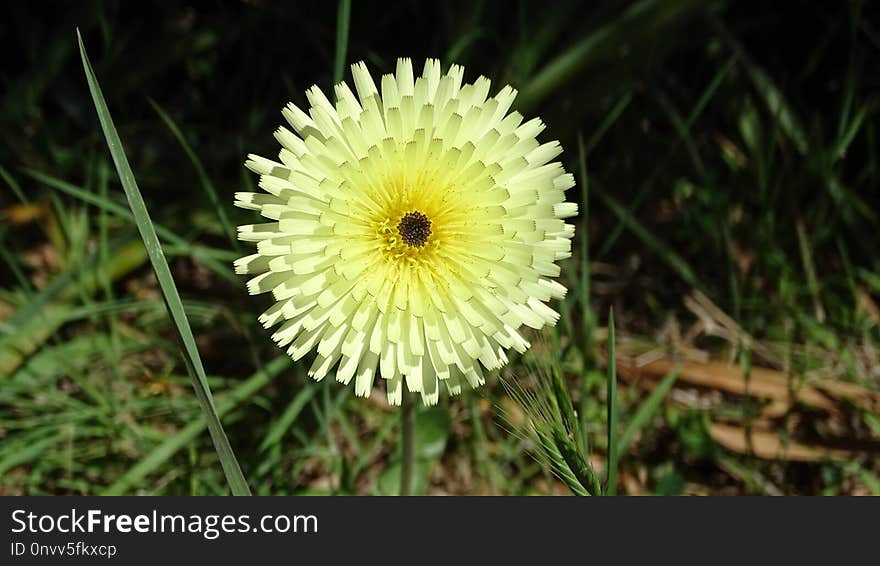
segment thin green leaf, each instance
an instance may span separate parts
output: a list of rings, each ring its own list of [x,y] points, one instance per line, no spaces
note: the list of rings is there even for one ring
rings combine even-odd
[[[589,155],[602,139],[605,135],[621,116],[632,100],[632,91],[627,91],[615,104],[607,115],[603,119],[599,126],[594,132],[587,143],[585,149],[580,150],[585,156]],[[585,161],[582,157],[580,162]]]
[[[638,221],[632,213],[610,196],[597,187],[595,191],[618,218],[624,226],[630,229],[645,245],[656,253],[687,283],[696,289],[704,289],[703,285],[691,267],[681,256]]]
[[[807,285],[813,300],[814,312],[816,319],[820,322],[825,321],[825,309],[822,303],[820,290],[820,286],[813,260],[813,247],[807,234],[807,230],[802,219],[798,217],[795,223],[802,263],[806,277]]]
[[[617,454],[618,460],[625,454],[636,435],[653,418],[678,376],[681,367],[676,366],[664,376],[645,401],[641,404],[624,430],[617,444]]]
[[[270,429],[260,446],[260,451],[265,451],[270,447],[278,443],[308,403],[314,396],[319,388],[313,383],[309,383],[295,396],[282,415],[273,425]]]
[[[616,495],[618,454],[616,429],[617,425],[617,409],[615,339],[613,309],[609,313],[608,334],[608,360],[607,397],[607,435],[608,457],[606,475],[606,495]]]
[[[835,146],[833,156],[835,161],[842,159],[846,154],[848,148],[860,130],[863,122],[867,114],[868,106],[862,106],[859,110],[856,115],[846,128],[841,133]]]
[[[149,102],[181,146],[195,169],[201,185],[209,201],[216,211],[221,225],[231,244],[237,249],[240,244],[236,235],[236,231],[229,220],[225,207],[220,203],[217,192],[201,161],[187,141],[181,130],[168,114],[154,101],[150,98]]]
[[[30,202],[18,183],[6,169],[6,168],[0,165],[0,176],[14,193],[20,202],[27,204]]]
[[[234,495],[249,495],[250,491],[220,422],[207,381],[201,359],[177,289],[156,232],[128,161],[108,108],[86,52],[81,35],[77,29],[77,35],[82,62],[94,104],[114,162],[139,231],[161,289],[166,306],[171,317],[183,349],[184,360],[193,382],[195,393],[204,415],[229,486]]]
[[[339,0],[337,14],[336,43],[336,47],[334,63],[334,84],[339,83],[343,78],[347,53],[348,40],[351,14],[351,0]]]
[[[580,172],[581,204],[581,216],[582,222],[579,230],[581,259],[580,280],[580,286],[578,297],[581,307],[584,341],[584,369],[579,381],[581,386],[579,412],[581,436],[584,452],[589,453],[587,410],[589,395],[587,375],[587,367],[595,367],[594,342],[595,315],[590,303],[591,287],[591,280],[589,224],[589,179],[586,161],[586,151],[581,133],[578,134],[578,163]]]
[[[518,107],[521,111],[533,108],[562,86],[591,68],[595,68],[613,61],[618,55],[619,45],[625,42],[636,44],[673,29],[695,12],[705,8],[705,2],[694,0],[682,0],[678,2],[665,2],[661,0],[642,0],[630,4],[617,18],[588,34],[578,42],[569,47],[540,70],[524,87],[518,102]]]

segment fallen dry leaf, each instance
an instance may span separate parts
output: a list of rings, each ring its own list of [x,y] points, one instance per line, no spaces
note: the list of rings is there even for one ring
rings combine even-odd
[[[731,451],[764,459],[809,462],[824,460],[846,460],[854,457],[855,453],[851,451],[819,445],[809,445],[790,440],[783,442],[778,433],[767,430],[746,429],[738,426],[718,423],[712,423],[709,428],[710,435],[718,444]]]
[[[791,384],[792,377],[780,371],[754,366],[746,378],[738,366],[715,361],[703,362],[680,362],[666,357],[639,365],[623,359],[618,360],[618,371],[624,379],[646,377],[656,381],[680,364],[678,381],[697,386],[771,401],[769,417],[784,414],[792,400],[832,413],[839,413],[837,401],[844,400],[856,403],[872,411],[880,410],[880,395],[856,384],[834,380],[816,380],[804,385]]]
[[[43,218],[47,216],[50,210],[48,202],[38,202],[36,203],[18,203],[8,206],[3,212],[4,219],[11,224],[18,225],[26,224]]]

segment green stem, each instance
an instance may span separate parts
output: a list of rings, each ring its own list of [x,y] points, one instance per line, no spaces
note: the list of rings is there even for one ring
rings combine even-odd
[[[402,427],[402,461],[400,481],[400,496],[412,495],[413,479],[415,468],[415,406],[412,393],[404,385],[403,390],[401,411]]]

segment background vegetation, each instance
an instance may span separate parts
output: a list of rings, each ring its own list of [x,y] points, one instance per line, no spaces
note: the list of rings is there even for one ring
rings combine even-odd
[[[220,494],[228,491],[157,284],[101,133],[79,58],[74,28],[79,27],[176,280],[228,437],[254,493],[395,493],[400,469],[399,418],[378,392],[365,402],[331,380],[315,385],[275,347],[255,319],[266,299],[249,296],[230,264],[240,253],[232,228],[253,218],[231,205],[236,190],[251,190],[256,180],[241,166],[246,153],[276,154],[273,134],[285,102],[305,103],[304,89],[348,76],[347,63],[364,59],[376,73],[391,71],[398,55],[463,63],[470,81],[481,74],[519,88],[518,110],[541,116],[549,126],[544,138],[562,140],[566,164],[580,182],[570,194],[582,203],[575,258],[564,262],[563,277],[570,290],[559,326],[534,338],[533,353],[514,362],[483,389],[418,413],[418,492],[434,494],[568,493],[528,428],[529,412],[513,401],[536,382],[559,384],[577,412],[577,446],[600,470],[608,455],[606,421],[607,312],[615,310],[617,383],[618,492],[632,494],[880,494],[880,170],[878,102],[880,67],[880,10],[873,2],[796,0],[757,4],[718,0],[642,0],[634,2],[281,2],[255,0],[185,4],[113,2],[13,3],[6,7],[0,34],[6,46],[0,80],[0,494]]]

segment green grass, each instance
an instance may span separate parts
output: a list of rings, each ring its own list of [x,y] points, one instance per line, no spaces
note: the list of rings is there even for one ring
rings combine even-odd
[[[534,347],[477,391],[417,413],[416,493],[505,494],[565,493],[874,494],[880,485],[880,418],[877,405],[827,394],[834,413],[801,402],[766,418],[767,401],[721,389],[695,386],[676,362],[711,360],[735,365],[754,375],[761,367],[781,370],[789,390],[826,381],[880,390],[880,255],[876,244],[880,205],[876,6],[855,0],[829,6],[787,1],[760,10],[736,2],[561,2],[552,9],[526,0],[517,3],[403,4],[378,12],[366,4],[343,1],[312,6],[241,3],[211,10],[145,12],[135,4],[113,1],[71,5],[47,17],[22,4],[9,7],[10,39],[23,56],[8,72],[8,93],[0,108],[0,259],[0,349],[0,494],[198,494],[396,494],[401,465],[399,415],[377,394],[365,401],[331,379],[315,384],[277,349],[255,318],[268,304],[248,295],[230,263],[240,255],[233,227],[254,220],[231,205],[234,191],[253,190],[254,180],[241,164],[246,153],[276,154],[273,132],[288,99],[302,105],[306,87],[316,83],[327,92],[361,58],[378,73],[393,71],[396,56],[453,58],[466,66],[469,81],[482,74],[520,89],[516,109],[549,125],[542,140],[560,139],[566,167],[579,182],[567,195],[581,204],[572,258],[561,262],[567,294],[558,327],[531,337]],[[787,441],[851,448],[852,458],[811,462],[759,458],[718,444],[711,431],[718,425],[771,429]],[[626,368],[661,358],[675,362],[657,375],[636,377]],[[536,415],[518,407],[515,395],[544,399]],[[78,56],[75,27],[81,28],[95,69]],[[547,424],[536,438],[528,422]],[[604,318],[613,307],[615,331]]]
[[[607,461],[605,477],[605,493],[609,495],[615,495],[617,491],[618,461],[619,456],[617,447],[618,437],[617,424],[618,420],[617,381],[615,349],[615,335],[613,311],[609,311],[608,324],[608,345],[606,406],[607,416],[606,426],[607,438]]]

